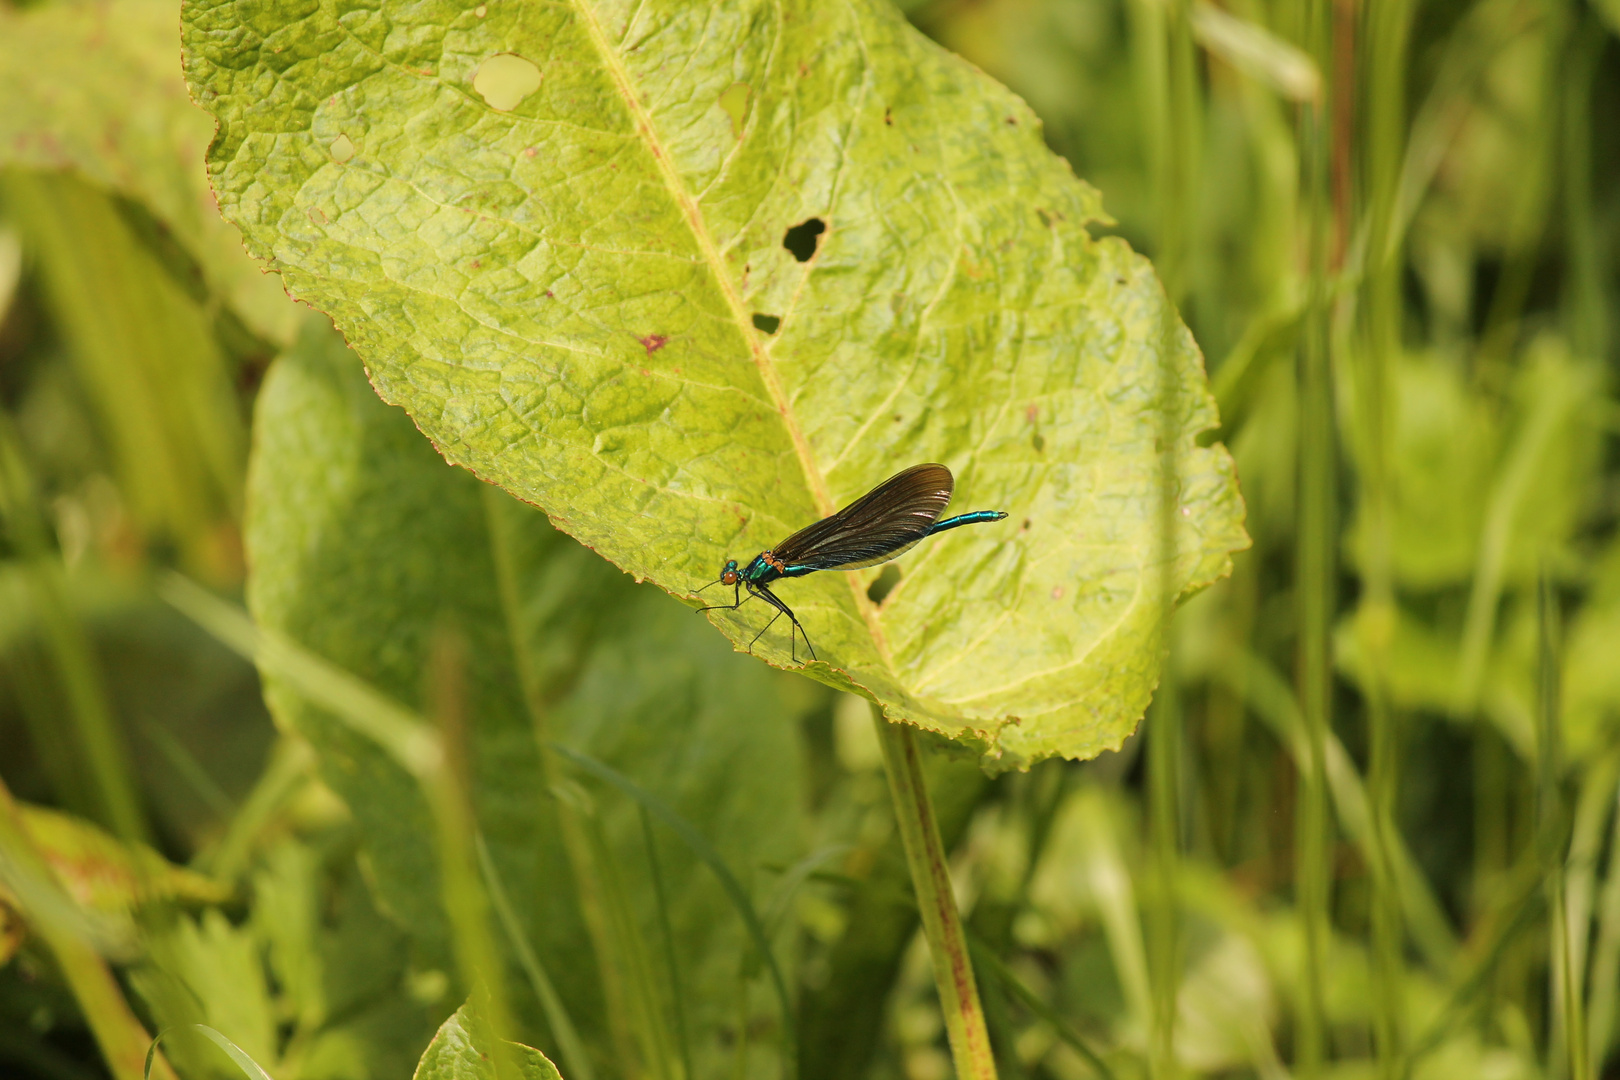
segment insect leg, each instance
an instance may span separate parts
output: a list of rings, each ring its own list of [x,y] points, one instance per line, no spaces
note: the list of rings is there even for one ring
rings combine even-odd
[[[780,616],[781,612],[777,611],[767,623],[751,640],[748,649],[751,655],[753,646],[758,640]]]
[[[742,586],[740,583],[736,588],[736,594],[733,605],[712,605],[698,608],[694,610],[699,613],[710,610],[736,610],[751,597],[741,597]]]
[[[796,630],[798,635],[803,636],[813,660],[817,659],[813,646],[809,641],[807,633],[792,610],[771,592],[767,586],[749,586],[749,592],[764,600],[777,609],[778,613],[787,615],[792,625],[790,632],[790,650],[796,649],[796,642],[792,632]],[[796,663],[796,650],[790,653]],[[772,616],[773,623],[778,616]]]

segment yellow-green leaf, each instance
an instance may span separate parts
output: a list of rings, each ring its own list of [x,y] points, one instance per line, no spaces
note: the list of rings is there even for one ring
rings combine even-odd
[[[781,585],[822,659],[805,673],[878,700],[891,718],[912,720],[979,745],[999,768],[1116,746],[1135,725],[1159,675],[1161,460],[1171,457],[1179,482],[1172,588],[1179,596],[1222,575],[1245,538],[1229,456],[1194,440],[1217,422],[1197,348],[1173,317],[1149,265],[1118,239],[1093,240],[1086,226],[1102,218],[1098,196],[1044,147],[1034,114],[1004,88],[917,35],[888,4],[457,4],[442,0],[351,8],[333,1],[187,0],[183,14],[185,68],[195,97],[220,120],[208,161],[222,210],[297,296],[332,314],[386,400],[403,405],[444,456],[544,508],[560,527],[633,574],[687,599],[731,557],[745,559],[910,464],[939,460],[956,473],[956,509],[1005,509],[1010,519],[933,538],[902,561],[900,583],[880,605],[866,591],[879,571],[816,575]],[[742,648],[766,622],[762,603],[708,617]],[[532,63],[540,81],[479,77],[501,55]],[[790,665],[789,635],[778,625],[752,646],[757,656]],[[1163,455],[1163,405],[1174,419],[1173,454]]]
[[[419,1062],[412,1080],[562,1080],[555,1067],[540,1051],[521,1044],[507,1042],[509,1060],[517,1066],[517,1076],[509,1076],[505,1070],[497,1071],[496,1038],[469,1004],[463,1006],[441,1025]]]

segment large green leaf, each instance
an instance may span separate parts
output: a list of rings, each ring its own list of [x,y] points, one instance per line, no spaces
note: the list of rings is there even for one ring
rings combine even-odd
[[[537,752],[537,737],[557,740],[609,763],[670,804],[703,833],[764,906],[764,864],[790,865],[802,845],[797,721],[806,684],[737,656],[681,606],[655,590],[646,590],[551,527],[541,514],[443,463],[400,411],[383,405],[367,386],[356,358],[330,330],[313,323],[298,348],[272,365],[258,402],[246,537],[250,560],[249,601],[258,619],[416,708],[426,701],[425,673],[435,637],[452,629],[466,641],[466,697],[478,817],[505,890],[586,1038],[602,1043],[604,1011],[550,781]],[[326,776],[356,814],[378,899],[417,944],[419,965],[449,968],[448,945],[426,803],[411,779],[382,750],[300,700],[289,687],[271,677],[265,686],[274,716],[310,736],[321,755]],[[717,883],[671,835],[655,831],[697,1062],[725,1060],[720,1028],[775,1023],[777,1007],[760,982],[748,1017],[736,1016],[739,971],[750,947],[740,920],[714,914],[729,909]],[[604,789],[595,795],[596,817],[623,880],[645,883],[648,855],[635,806]],[[662,933],[651,888],[630,889],[629,907],[649,943]]]
[[[880,606],[866,594],[874,572],[809,577],[783,586],[822,658],[806,674],[878,699],[888,712],[977,743],[1003,768],[1053,754],[1091,756],[1131,731],[1158,677],[1162,404],[1173,418],[1179,493],[1173,585],[1179,595],[1219,577],[1245,539],[1229,456],[1194,440],[1217,422],[1196,346],[1171,316],[1150,266],[1118,239],[1092,240],[1086,226],[1102,217],[1098,197],[1045,148],[1032,111],[1000,86],[916,34],[888,4],[526,4],[188,0],[182,13],[186,70],[195,96],[221,123],[208,160],[222,210],[299,297],[332,314],[386,400],[403,405],[444,456],[544,508],[558,525],[631,573],[687,597],[730,556],[744,559],[914,462],[940,460],[956,471],[959,509],[1003,508],[1012,518],[932,540],[903,564],[904,579]],[[743,646],[766,620],[759,604],[708,617]],[[789,637],[779,625],[752,648],[773,663],[790,663]],[[826,227],[818,238],[788,231],[812,220]]]
[[[72,169],[99,185],[132,198],[158,219],[201,271],[205,284],[228,303],[253,331],[279,345],[289,344],[296,330],[297,312],[274,277],[268,277],[243,251],[239,234],[218,217],[205,173],[197,161],[209,139],[209,119],[189,103],[176,60],[176,0],[109,0],[96,3],[63,2],[18,8],[0,4],[0,154],[0,164],[45,170]]]

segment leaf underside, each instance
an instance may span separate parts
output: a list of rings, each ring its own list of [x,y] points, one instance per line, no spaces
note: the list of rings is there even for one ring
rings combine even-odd
[[[1230,457],[1194,439],[1217,422],[1196,345],[1171,316],[1149,265],[1119,240],[1089,237],[1101,203],[1043,144],[1034,114],[1001,86],[919,36],[888,5],[379,3],[188,0],[184,9],[185,68],[195,98],[220,121],[208,162],[222,211],[298,297],[331,314],[386,400],[403,406],[447,459],[545,509],[557,525],[632,574],[687,599],[730,557],[744,560],[914,462],[944,462],[957,477],[952,510],[1001,509],[1010,519],[932,537],[901,560],[901,580],[879,606],[865,592],[878,570],[812,575],[781,587],[823,659],[805,674],[878,700],[887,713],[978,744],[992,768],[1017,767],[1046,756],[1090,757],[1131,732],[1157,682],[1163,405],[1175,419],[1173,465],[1179,486],[1172,582],[1178,596],[1220,577],[1246,539]],[[742,648],[768,614],[758,602],[707,617]],[[533,65],[539,77],[500,95],[479,68],[499,54],[503,71]],[[789,666],[789,633],[779,624],[752,646],[756,656]]]

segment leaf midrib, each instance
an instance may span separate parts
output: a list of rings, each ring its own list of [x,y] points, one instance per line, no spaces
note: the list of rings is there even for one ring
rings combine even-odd
[[[677,174],[672,158],[636,92],[634,84],[588,0],[573,0],[576,10],[629,112],[640,138],[646,143],[664,183],[680,209],[702,257],[719,288],[765,386],[789,434],[819,516],[826,517],[836,509],[809,444],[794,415],[770,355],[753,329],[751,319],[733,284],[706,225],[700,206]],[[848,584],[876,651],[892,678],[897,676],[877,611],[856,577],[848,574]]]

